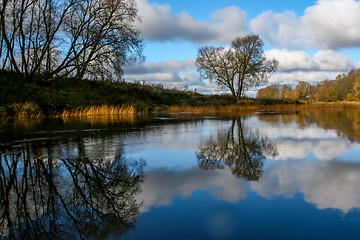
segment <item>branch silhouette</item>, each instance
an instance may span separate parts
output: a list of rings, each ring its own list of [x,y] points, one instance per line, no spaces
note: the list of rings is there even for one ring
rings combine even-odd
[[[48,149],[48,157],[32,158],[30,152],[35,153],[25,146],[20,152],[2,152],[0,166],[0,237],[6,239],[86,239],[90,238],[101,239],[106,238],[111,234],[118,238],[129,229],[134,227],[138,217],[140,204],[135,199],[135,194],[140,193],[140,184],[144,179],[143,169],[144,161],[129,161],[120,155],[111,160],[103,158],[93,159],[82,156],[74,158],[60,159],[52,158],[51,149]]]
[[[199,168],[206,170],[222,169],[226,167],[229,167],[235,177],[244,179],[250,181],[258,181],[261,177],[263,173],[263,159],[267,156],[275,157],[277,154],[276,146],[266,137],[260,137],[253,133],[252,133],[242,125],[243,119],[237,118],[232,120],[232,125],[227,131],[219,132],[215,138],[211,138],[206,142],[198,147],[197,157]]]

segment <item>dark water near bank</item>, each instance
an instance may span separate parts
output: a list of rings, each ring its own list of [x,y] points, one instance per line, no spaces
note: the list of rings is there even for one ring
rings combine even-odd
[[[214,239],[360,239],[360,110],[337,111],[329,110],[285,113],[262,113],[232,116],[202,116],[130,117],[124,118],[106,117],[94,119],[44,119],[39,121],[11,122],[1,127],[0,148],[1,152],[0,179],[0,234],[3,239]]]

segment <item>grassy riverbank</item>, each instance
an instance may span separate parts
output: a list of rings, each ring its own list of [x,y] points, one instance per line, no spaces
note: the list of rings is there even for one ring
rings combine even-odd
[[[147,112],[172,111],[181,111],[186,108],[186,111],[195,111],[207,109],[211,111],[215,108],[232,105],[245,106],[263,104],[266,100],[245,99],[238,101],[229,95],[204,95],[190,91],[181,91],[174,89],[166,89],[158,85],[146,85],[141,83],[115,82],[107,82],[72,79],[59,79],[47,82],[35,83],[26,82],[20,75],[7,71],[0,71],[0,86],[1,90],[0,99],[0,112],[2,116],[23,117],[54,116],[64,115],[68,116],[75,115],[118,114],[130,114]],[[271,101],[266,104],[272,104],[281,103],[281,101]]]
[[[3,118],[14,117],[18,118],[29,117],[52,116],[75,116],[98,115],[119,115],[166,111],[169,112],[195,112],[199,113],[212,112],[226,112],[233,113],[241,111],[247,111],[266,110],[270,111],[288,109],[311,108],[337,108],[360,107],[360,105],[352,103],[328,103],[304,104],[289,101],[256,99],[245,98],[237,101],[231,95],[204,95],[190,91],[181,91],[174,89],[166,89],[161,86],[145,85],[140,83],[116,82],[108,82],[68,79],[60,79],[47,82],[35,83],[26,82],[22,77],[12,72],[4,71],[0,71],[0,86],[1,90],[0,99],[0,116]]]

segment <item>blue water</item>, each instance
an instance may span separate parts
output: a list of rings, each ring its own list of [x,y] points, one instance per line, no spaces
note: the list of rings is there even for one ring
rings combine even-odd
[[[9,193],[10,204],[6,205],[5,197],[1,202],[1,211],[4,223],[0,230],[2,238],[33,239],[43,236],[51,236],[62,239],[126,239],[360,239],[360,140],[356,118],[360,115],[357,111],[349,112],[338,112],[330,110],[267,115],[261,114],[219,117],[186,117],[166,118],[150,117],[142,119],[102,121],[75,119],[70,121],[50,120],[36,124],[22,126],[11,122],[1,130],[1,180],[2,186],[9,186],[13,175],[17,183]],[[32,194],[51,201],[36,202],[37,206],[44,206],[34,210],[36,200]],[[5,216],[13,220],[13,229],[9,230]],[[6,208],[11,208],[14,213],[6,216]],[[27,182],[30,190],[18,187]],[[353,125],[342,125],[343,122],[353,122]],[[27,208],[30,214],[26,215],[22,210]],[[26,203],[19,200],[26,198]],[[27,226],[25,222],[34,223]]]

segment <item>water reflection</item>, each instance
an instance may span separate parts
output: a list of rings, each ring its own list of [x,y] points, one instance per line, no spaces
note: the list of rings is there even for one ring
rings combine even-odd
[[[265,232],[282,232],[281,226],[287,225],[297,232],[299,226],[305,227],[303,233],[312,232],[323,223],[323,230],[334,228],[325,226],[329,217],[337,224],[350,215],[360,221],[359,214],[354,209],[360,208],[360,146],[357,142],[357,119],[359,111],[330,112],[317,112],[306,111],[289,114],[260,114],[237,117],[187,118],[159,118],[119,122],[115,119],[104,119],[99,122],[87,119],[68,119],[54,123],[55,129],[45,122],[29,130],[24,128],[24,133],[18,132],[12,136],[0,136],[3,149],[1,149],[0,182],[0,231],[3,238],[88,238],[101,239],[105,238],[160,239],[158,232],[164,233],[162,239],[174,238],[187,239],[200,234],[198,238],[216,238],[215,232],[231,230],[231,237],[235,239],[248,230],[248,236],[259,232],[257,226],[261,222]],[[220,221],[223,216],[231,216],[231,221]],[[146,169],[143,161],[132,161],[132,159],[146,159]],[[139,221],[135,230],[126,232],[134,226]],[[332,211],[318,211],[329,207]],[[184,235],[175,235],[181,231]],[[214,222],[205,226],[208,221]]]
[[[263,162],[265,155],[275,157],[277,153],[275,145],[268,138],[249,131],[249,129],[243,126],[244,118],[237,118],[232,120],[231,127],[225,131],[219,131],[215,138],[211,137],[208,141],[200,145],[198,148],[197,156],[199,167],[206,170],[221,169],[227,166],[231,169],[234,176],[250,181],[258,181],[261,177],[263,173]]]
[[[29,146],[9,152],[1,152],[0,175],[0,189],[1,193],[0,206],[0,232],[2,238],[15,239],[61,239],[84,238],[103,239],[110,235],[119,237],[130,228],[134,227],[139,211],[140,204],[135,200],[134,195],[140,191],[140,184],[144,179],[142,161],[130,161],[119,155],[110,161],[103,158],[88,158],[81,154],[76,158],[59,159],[52,156],[52,148],[48,148],[48,157],[32,157],[35,153]]]
[[[161,169],[149,171],[146,175],[146,180],[143,185],[141,193],[138,196],[139,201],[143,202],[143,203],[140,209],[141,212],[147,212],[154,208],[162,206],[166,206],[170,207],[173,203],[174,197],[178,195],[185,199],[191,196],[197,191],[203,191],[210,190],[212,197],[227,202],[236,203],[246,198],[247,196],[247,183],[245,180],[234,178],[229,168],[226,166],[224,170],[204,171],[196,168],[188,169],[185,171],[167,170]]]
[[[288,124],[295,122],[297,126],[297,128],[302,129],[315,125],[322,129],[327,130],[334,130],[339,137],[344,137],[348,139],[352,142],[360,142],[360,109],[347,109],[349,110],[342,109],[338,110],[330,109],[325,109],[321,110],[317,109],[318,110],[309,110],[297,111],[296,114],[281,114],[259,115],[259,119],[266,122],[271,123],[278,122]]]
[[[295,161],[276,162],[272,164],[266,171],[261,181],[251,184],[251,188],[262,196],[271,199],[278,196],[283,196],[287,198],[292,198],[296,193],[300,192],[304,194],[305,201],[314,204],[319,209],[336,209],[340,210],[344,213],[349,213],[350,211],[360,207],[360,163],[352,163],[335,161],[317,162],[294,160]]]

